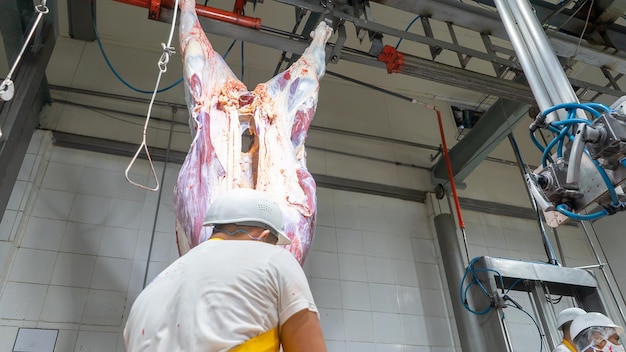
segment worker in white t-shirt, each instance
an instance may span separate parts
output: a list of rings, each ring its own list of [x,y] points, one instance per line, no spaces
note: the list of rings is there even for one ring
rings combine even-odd
[[[280,347],[286,352],[326,351],[318,313],[305,275],[299,264],[288,250],[274,245],[291,243],[283,230],[283,217],[279,207],[266,193],[249,189],[236,189],[223,194],[212,203],[207,212],[203,225],[215,227],[211,239],[195,247],[164,270],[142,291],[132,306],[124,332],[127,352],[145,351],[164,352],[279,351]]]

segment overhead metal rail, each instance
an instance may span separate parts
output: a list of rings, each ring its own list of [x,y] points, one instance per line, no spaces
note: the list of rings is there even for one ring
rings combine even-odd
[[[462,139],[463,145],[450,150],[453,173],[459,183],[509,134],[524,113],[520,113],[536,103],[524,81],[511,80],[511,75],[520,77],[521,71],[515,54],[511,49],[493,44],[493,38],[508,40],[508,35],[492,1],[462,2],[454,0],[420,1],[392,0],[370,0],[386,6],[421,16],[421,28],[408,32],[389,27],[372,20],[368,1],[353,1],[355,17],[332,9],[331,2],[316,0],[276,0],[296,7],[296,17],[302,16],[303,8],[310,12],[301,34],[276,31],[255,21],[252,29],[214,19],[200,17],[200,21],[206,32],[257,44],[298,55],[308,44],[303,34],[308,33],[314,22],[330,16],[340,23],[353,23],[361,40],[368,32],[373,45],[369,53],[342,46],[345,39],[329,45],[327,51],[332,62],[343,60],[416,77],[505,99],[485,113],[477,125]],[[555,53],[560,57],[577,61],[595,69],[606,78],[606,83],[596,84],[568,78],[577,93],[596,99],[604,95],[616,97],[623,95],[618,82],[626,72],[626,55],[618,49],[626,46],[626,28],[610,21],[618,20],[618,14],[626,1],[595,0],[595,14],[590,21],[594,24],[587,30],[602,32],[602,45],[595,45],[578,38],[585,27],[585,9],[580,10],[577,17],[572,9],[561,8],[545,1],[531,0],[539,19],[546,22],[548,40]],[[402,66],[392,61],[378,61],[385,36],[410,40],[425,45],[420,53],[402,53]],[[171,23],[173,0],[151,0],[149,16]],[[483,41],[483,48],[465,47],[456,39],[459,28],[475,32]],[[467,69],[470,61],[489,62],[494,72],[476,72]],[[445,168],[440,161],[433,167],[433,181],[436,183],[446,178]],[[449,38],[436,38],[430,29],[436,25],[445,25],[449,31]],[[440,62],[444,51],[454,52],[459,62],[454,66]],[[494,125],[488,142],[477,130],[488,125]],[[132,4],[146,7],[147,0],[124,0]],[[155,6],[160,6],[160,11],[154,12]],[[503,110],[512,113],[503,116]],[[81,16],[79,12],[71,16]]]
[[[305,9],[311,12],[301,34],[284,33],[259,24],[249,28],[209,18],[199,18],[203,29],[207,32],[261,45],[297,55],[308,45],[304,35],[305,31],[324,17],[330,17],[341,23],[352,22],[359,32],[368,31],[372,40],[372,50],[365,52],[344,47],[345,38],[339,38],[335,44],[330,44],[326,51],[332,63],[343,60],[470,90],[509,101],[514,106],[505,107],[499,103],[494,111],[489,110],[485,115],[490,117],[482,125],[478,125],[464,137],[463,148],[451,148],[450,155],[454,177],[459,183],[506,137],[524,114],[520,112],[535,104],[535,100],[524,80],[510,78],[523,78],[516,55],[511,49],[492,44],[491,37],[508,40],[508,35],[495,8],[490,9],[472,4],[449,0],[429,1],[374,0],[384,5],[421,16],[421,31],[424,35],[403,31],[380,24],[368,17],[367,2],[354,2],[354,6],[364,6],[355,16],[332,9],[331,3],[317,0],[276,0],[295,7],[301,11]],[[606,84],[599,84],[568,78],[570,85],[576,88],[576,92],[596,99],[604,94],[616,97],[623,95],[617,81],[626,73],[626,56],[615,49],[590,44],[574,36],[550,30],[547,34],[551,45],[557,55],[579,61],[597,69],[606,77]],[[573,17],[566,10],[556,13],[549,5],[536,1],[535,7],[555,25],[567,22],[567,26],[561,26],[564,31],[570,33],[577,28],[583,28],[581,19]],[[408,54],[393,49],[390,55],[382,55],[384,36],[407,39],[425,45],[423,52]],[[456,33],[459,28],[476,32],[483,42],[484,49],[469,48],[459,44]],[[467,69],[470,60],[486,61],[493,67],[493,73],[478,72]],[[439,161],[433,168],[432,184],[445,183],[446,175],[443,163]],[[449,30],[449,38],[435,38],[431,29],[435,22],[443,23]],[[455,66],[440,62],[444,50],[454,52],[459,64]],[[474,135],[479,127],[486,127],[488,121],[491,132],[498,131],[487,139]],[[171,21],[172,8],[161,8],[158,19],[166,22]],[[609,30],[611,37],[619,37],[626,32],[621,26],[611,25]],[[502,111],[512,111],[516,114],[502,116]],[[145,2],[148,0],[120,0],[124,2]]]
[[[527,85],[502,78],[502,72],[510,71],[521,75],[521,69],[511,49],[493,45],[487,37],[492,36],[507,40],[505,31],[497,14],[484,9],[458,2],[441,1],[427,2],[385,1],[383,4],[418,14],[424,14],[421,24],[424,35],[400,30],[378,23],[370,19],[355,17],[343,12],[330,10],[329,5],[323,7],[320,1],[306,0],[276,0],[283,3],[311,11],[311,16],[320,21],[319,13],[344,22],[351,22],[358,29],[424,44],[429,57],[399,52],[405,60],[392,71],[388,62],[382,63],[377,50],[380,43],[373,43],[373,49],[368,53],[346,47],[335,48],[338,43],[330,44],[327,51],[333,62],[343,60],[380,68],[386,68],[388,72],[395,72],[516,101],[532,104],[534,100]],[[296,35],[261,25],[260,19],[234,14],[232,18],[226,15],[226,11],[198,5],[197,9],[202,27],[206,32],[260,45],[295,54],[301,53],[308,44],[304,33]],[[444,22],[449,29],[451,38],[456,38],[456,27],[480,32],[485,46],[482,50],[461,45],[454,39],[440,39],[433,36],[430,21]],[[603,54],[600,49],[582,45],[579,49],[581,62],[612,69],[619,73],[626,73],[626,57]],[[149,18],[171,23],[173,2],[169,0],[158,2],[146,0],[116,0],[129,4],[149,8]],[[572,78],[571,85],[595,94],[607,94],[617,98],[623,93],[612,85],[600,85]],[[493,73],[476,72],[466,69],[470,60],[488,61],[495,68]],[[459,57],[458,67],[438,62],[443,51],[452,51]],[[576,44],[556,38],[564,53],[574,52]],[[595,55],[604,55],[602,60],[588,60],[590,51]],[[154,7],[155,3],[160,5],[157,12]],[[474,17],[471,22],[468,17]]]

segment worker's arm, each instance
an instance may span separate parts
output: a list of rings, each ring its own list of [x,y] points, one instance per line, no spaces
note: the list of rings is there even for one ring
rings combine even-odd
[[[294,314],[281,326],[280,333],[280,339],[284,352],[327,352],[319,319],[316,312],[305,309]]]

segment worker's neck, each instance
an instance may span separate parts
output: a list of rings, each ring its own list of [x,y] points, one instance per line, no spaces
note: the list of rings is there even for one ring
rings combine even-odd
[[[217,233],[213,235],[212,235],[210,239],[213,240],[250,240],[250,238],[246,235],[245,234],[241,235],[238,234],[234,235],[230,235],[222,233]]]
[[[563,340],[567,341],[571,344],[573,344],[573,342],[569,333],[570,332],[567,332],[563,334]]]

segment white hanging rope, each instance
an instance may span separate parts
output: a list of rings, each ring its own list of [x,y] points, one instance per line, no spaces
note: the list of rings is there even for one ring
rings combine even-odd
[[[169,62],[170,56],[174,54],[175,50],[171,45],[176,25],[179,0],[176,0],[175,3],[173,19],[167,44],[161,43],[163,50],[163,52],[158,62],[159,72],[153,93],[150,101],[146,118],[143,130],[143,135],[142,142],[138,148],[134,156],[125,170],[125,176],[128,182],[143,189],[151,191],[158,191],[160,186],[159,182],[147,145],[146,135],[154,101],[155,100],[162,75],[167,71],[167,65]],[[152,174],[156,183],[154,188],[141,184],[130,179],[129,174],[130,171],[142,150],[144,150],[150,166]]]
[[[37,16],[19,53],[11,69],[6,77],[0,85],[0,99],[7,101],[12,99],[14,94],[14,86],[11,78],[13,74],[21,60],[23,54],[40,22],[43,15],[49,13],[49,9],[46,5],[46,0],[42,0],[40,5],[35,6],[35,11],[37,12]]]

